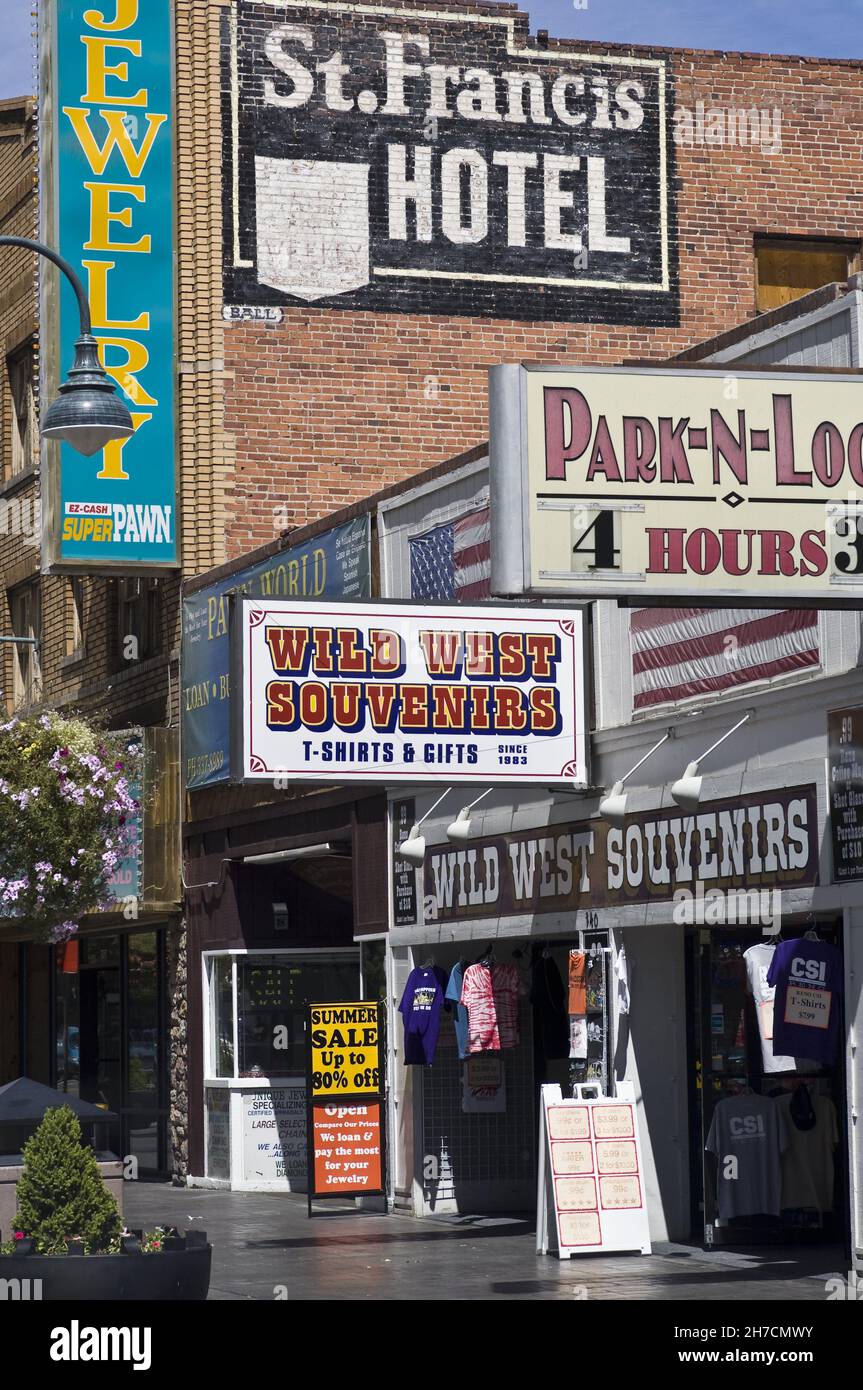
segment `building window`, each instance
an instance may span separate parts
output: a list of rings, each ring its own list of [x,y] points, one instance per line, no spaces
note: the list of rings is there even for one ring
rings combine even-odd
[[[84,655],[84,644],[85,600],[84,581],[82,577],[72,577],[67,582],[67,605],[66,650],[67,657],[71,658]]]
[[[205,1047],[207,1079],[304,1076],[307,1062],[307,1010],[310,1003],[336,1002],[357,997],[360,986],[360,953],[355,947],[326,950],[217,953],[206,956],[209,1000]]]
[[[833,282],[844,282],[860,268],[860,242],[838,242],[791,237],[757,237],[755,241],[756,283],[756,309],[759,313],[778,308],[816,289]]]
[[[10,477],[33,467],[35,461],[34,452],[36,439],[34,381],[34,359],[32,343],[28,343],[7,358],[7,370],[10,400]]]
[[[41,594],[38,580],[15,587],[8,595],[12,636],[31,640],[12,645],[13,660],[12,701],[15,709],[36,703],[41,697],[41,675],[39,649],[31,639],[39,640],[41,636]]]
[[[145,660],[158,654],[162,644],[162,588],[159,579],[145,576],[140,578],[123,578],[118,581],[118,660],[121,668],[126,664]]]

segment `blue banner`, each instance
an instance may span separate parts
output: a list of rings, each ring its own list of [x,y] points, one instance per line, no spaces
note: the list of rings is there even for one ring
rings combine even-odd
[[[132,411],[135,434],[86,459],[68,445],[60,445],[60,488],[52,490],[55,501],[52,563],[100,566],[116,570],[175,565],[178,561],[176,495],[174,396],[174,204],[172,86],[172,8],[169,0],[124,0],[57,0],[55,11],[54,88],[47,109],[56,112],[56,170],[42,171],[55,179],[56,228],[53,242],[80,274],[88,293],[101,360]],[[65,277],[61,277],[59,324],[60,380],[69,368],[79,327],[77,303]]]
[[[365,599],[371,597],[370,548],[370,517],[366,514],[314,538],[305,545],[285,550],[256,566],[199,591],[183,600],[182,681],[183,757],[188,790],[230,779],[230,646],[228,626],[228,594],[236,592],[252,597],[345,598]]]

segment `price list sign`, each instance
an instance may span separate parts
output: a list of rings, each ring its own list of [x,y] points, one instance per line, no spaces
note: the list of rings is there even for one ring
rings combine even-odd
[[[309,1009],[309,1125],[308,1199],[311,1216],[313,1198],[337,1196],[382,1195],[385,1189],[381,1004],[371,1001],[310,1004]]]
[[[559,1085],[542,1086],[540,1138],[537,1237],[537,1253],[553,1252],[562,1260],[577,1254],[630,1250],[651,1254],[634,1100],[624,1097],[610,1098],[598,1095],[595,1085],[576,1086],[577,1098],[564,1100]]]

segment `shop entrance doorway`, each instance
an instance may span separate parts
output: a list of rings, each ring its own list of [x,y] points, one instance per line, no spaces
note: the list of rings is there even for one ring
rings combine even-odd
[[[168,1079],[167,1074],[168,1043],[164,929],[82,936],[74,953],[58,948],[53,980],[54,1051],[52,1083],[57,1089],[113,1111],[119,1119],[105,1128],[111,1151],[134,1161],[137,1177],[158,1177],[167,1174]]]
[[[696,928],[687,933],[687,978],[690,1062],[689,1068],[690,1162],[693,1239],[706,1245],[845,1244],[847,1240],[846,1102],[843,1047],[839,1044],[831,1066],[818,1059],[773,1057],[772,1047],[772,1002],[753,990],[753,981],[768,969],[776,943],[801,937],[809,930],[842,952],[842,926],[834,918],[783,923],[781,937],[766,936],[761,928]],[[722,1183],[736,1183],[732,1200],[723,1200]],[[773,1133],[772,1106],[777,1106],[782,1121]],[[775,1195],[777,1211],[758,1211],[759,1204],[771,1205]],[[729,1133],[744,1142],[729,1143]]]

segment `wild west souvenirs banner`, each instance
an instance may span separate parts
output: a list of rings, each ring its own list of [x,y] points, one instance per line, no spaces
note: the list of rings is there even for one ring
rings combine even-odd
[[[485,783],[554,782],[587,785],[584,661],[584,617],[581,611],[415,606],[386,603],[359,605],[245,599],[238,605],[235,659],[242,668],[242,777],[258,780]]]

